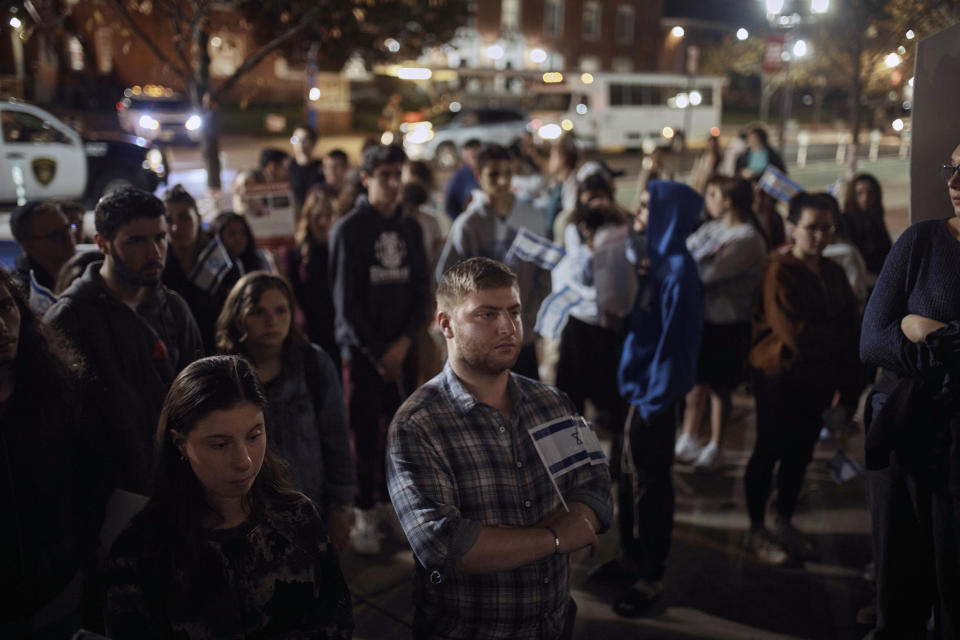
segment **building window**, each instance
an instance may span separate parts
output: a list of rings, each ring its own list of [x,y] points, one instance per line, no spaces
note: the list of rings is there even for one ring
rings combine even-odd
[[[520,26],[521,0],[502,0],[501,5],[501,28],[503,32],[518,31]]]
[[[601,4],[596,1],[589,1],[584,3],[583,14],[583,40],[594,41],[599,40],[601,33]]]
[[[619,5],[617,9],[616,28],[616,41],[620,44],[628,45],[633,44],[634,38],[635,13],[633,7],[629,5]]]
[[[563,34],[564,28],[564,4],[563,0],[546,0],[545,4],[544,25],[544,31],[547,36],[559,36]]]
[[[612,71],[620,73],[626,73],[633,72],[633,59],[626,57],[615,57],[612,61]]]
[[[74,71],[83,71],[84,67],[84,53],[82,43],[74,36],[69,36],[67,39],[67,46],[70,69]]]
[[[96,51],[97,68],[99,73],[103,75],[109,74],[113,69],[112,44],[113,44],[112,31],[110,28],[105,27],[96,29],[94,36]]]
[[[591,56],[580,56],[579,69],[582,72],[596,73],[600,71],[600,66],[599,59],[595,56],[589,55]]]

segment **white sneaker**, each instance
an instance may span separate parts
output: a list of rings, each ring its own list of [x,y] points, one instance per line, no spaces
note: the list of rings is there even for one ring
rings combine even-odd
[[[355,552],[361,555],[378,555],[381,551],[380,534],[378,530],[378,521],[377,514],[375,509],[364,510],[356,509],[355,523],[350,533],[350,543]]]
[[[775,566],[780,566],[784,565],[788,562],[789,558],[788,554],[781,546],[770,534],[766,529],[750,530],[746,535],[745,546],[759,561]]]
[[[706,445],[700,452],[694,463],[694,469],[704,471],[714,470],[720,461],[720,451],[718,447],[711,442]]]
[[[702,447],[693,439],[689,437],[684,433],[677,439],[675,447],[675,456],[678,461],[684,463],[689,463],[695,461],[700,454]]]

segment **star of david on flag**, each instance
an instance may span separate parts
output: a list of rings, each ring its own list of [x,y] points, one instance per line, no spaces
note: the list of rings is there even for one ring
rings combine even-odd
[[[567,504],[556,483],[556,479],[584,465],[606,464],[607,460],[598,437],[590,425],[581,416],[571,416],[556,419],[529,429],[529,433],[535,447],[566,509]]]

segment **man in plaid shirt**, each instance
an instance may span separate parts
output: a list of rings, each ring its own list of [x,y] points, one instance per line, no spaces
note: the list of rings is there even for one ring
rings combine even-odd
[[[571,637],[576,608],[569,595],[569,553],[597,543],[597,533],[606,530],[612,517],[609,476],[605,465],[584,465],[556,479],[570,509],[567,513],[527,431],[532,427],[577,413],[569,399],[559,390],[509,372],[517,358],[522,340],[519,293],[515,274],[503,264],[486,258],[471,258],[446,272],[437,288],[437,320],[448,346],[448,361],[443,371],[413,394],[395,415],[388,436],[387,472],[390,496],[417,558],[415,581],[415,638],[523,638],[551,640]]]

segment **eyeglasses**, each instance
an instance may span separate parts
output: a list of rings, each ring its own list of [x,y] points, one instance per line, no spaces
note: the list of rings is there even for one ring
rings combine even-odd
[[[33,239],[38,240],[42,240],[58,242],[68,242],[72,236],[78,225],[73,224],[42,234],[34,235]]]
[[[959,170],[960,172],[960,165],[955,166],[950,164],[943,164],[939,170],[939,174],[941,178],[948,182],[955,176]]]

